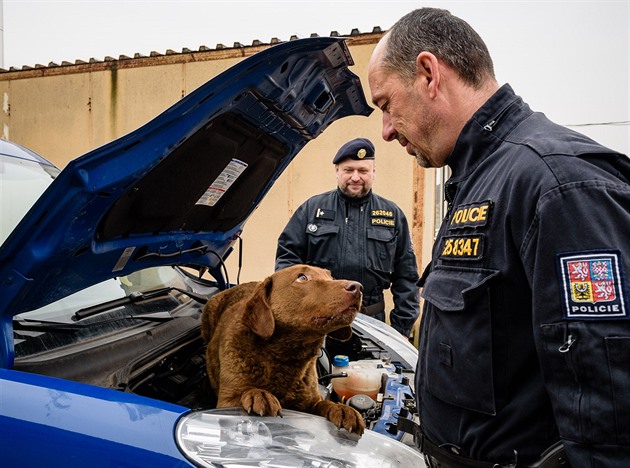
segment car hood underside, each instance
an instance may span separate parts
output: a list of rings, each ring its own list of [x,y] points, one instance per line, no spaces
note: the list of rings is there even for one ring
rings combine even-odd
[[[337,119],[351,115],[369,115],[372,110],[367,104],[359,80],[348,68],[353,63],[344,38],[310,38],[278,44],[245,59],[200,87],[139,129],[70,162],[36,203],[0,248],[0,316],[3,333],[0,354],[3,367],[12,361],[11,316],[40,307],[99,282],[146,268],[165,265],[193,265],[207,268],[223,287],[221,267],[247,220],[276,180],[301,149]]]

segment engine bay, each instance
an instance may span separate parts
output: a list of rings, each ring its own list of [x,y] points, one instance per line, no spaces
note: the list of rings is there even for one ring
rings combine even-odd
[[[327,339],[318,360],[318,371],[320,391],[324,399],[346,404],[356,409],[363,417],[367,428],[392,438],[411,444],[410,435],[398,430],[397,421],[400,416],[412,419],[416,412],[413,390],[413,371],[395,351],[385,348],[383,343],[375,340],[355,329],[352,338],[345,342]],[[162,349],[160,357],[145,356],[130,363],[116,375],[116,389],[181,405],[196,410],[210,409],[216,407],[216,398],[210,388],[205,365],[205,346],[198,333],[192,333],[166,350]],[[374,395],[356,394],[346,398],[335,391],[335,380],[343,378],[341,373],[336,373],[332,362],[336,356],[345,356],[351,362],[369,363],[371,368],[380,370],[378,391]]]
[[[158,321],[145,320],[135,321],[125,315],[129,325],[95,338],[78,340],[93,324],[71,324],[42,322],[22,323],[15,331],[17,347],[23,354],[27,348],[32,354],[17,358],[14,368],[20,371],[75,381],[138,395],[178,405],[195,410],[216,409],[216,398],[210,387],[205,360],[206,349],[199,327],[202,305],[193,301],[188,301]],[[357,318],[353,324],[353,333],[350,339],[342,342],[327,336],[317,361],[317,369],[320,393],[324,399],[349,405],[363,416],[366,428],[407,443],[412,436],[398,430],[398,417],[413,419],[416,413],[413,385],[416,351],[391,329],[369,317]],[[97,327],[110,322],[115,312],[104,314],[99,311],[99,315],[91,318]],[[163,304],[168,298],[155,298],[146,302],[156,308],[174,306],[170,302]],[[338,360],[344,361],[347,367],[339,367]],[[369,379],[370,389],[361,385]],[[66,346],[53,348],[59,342]]]

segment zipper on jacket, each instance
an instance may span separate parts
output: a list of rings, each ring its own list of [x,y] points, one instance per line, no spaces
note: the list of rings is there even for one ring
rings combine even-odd
[[[484,124],[483,129],[489,132],[492,132],[494,128],[497,124],[502,116],[511,108],[514,103],[513,101],[506,106],[502,109],[500,111],[496,116],[485,125]]]
[[[448,183],[448,181],[445,185],[444,192],[445,201],[447,202],[447,211],[444,218],[447,219],[449,218],[453,207],[453,202],[458,188],[456,183]]]
[[[492,132],[493,129],[497,122],[497,120],[492,120],[486,124],[483,128],[487,131]]]
[[[563,344],[557,349],[561,353],[567,353],[570,349],[573,344],[577,341],[577,337],[573,337],[575,336],[569,332],[565,326],[564,331],[564,337]]]

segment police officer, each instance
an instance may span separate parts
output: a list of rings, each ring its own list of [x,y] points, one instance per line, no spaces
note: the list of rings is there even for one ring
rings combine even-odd
[[[578,133],[549,121],[542,113],[535,112],[506,84],[500,86],[495,79],[492,60],[482,39],[466,22],[441,9],[423,8],[411,12],[396,23],[375,47],[367,72],[373,101],[383,112],[383,139],[398,142],[424,167],[450,166],[452,175],[445,187],[449,208],[434,245],[432,260],[422,277],[424,303],[415,391],[421,428],[416,438],[431,467],[568,467],[630,467],[630,243],[630,159]]]
[[[391,326],[408,338],[419,314],[418,271],[407,221],[401,209],[394,203],[372,192],[372,186],[375,176],[375,151],[372,142],[364,138],[357,138],[346,143],[338,151],[333,160],[338,184],[337,189],[311,197],[298,208],[279,237],[276,256],[276,271],[294,264],[303,263],[329,269],[335,278],[359,281],[363,286],[363,312],[385,322],[385,305],[383,291],[391,287],[394,307],[390,314]]]

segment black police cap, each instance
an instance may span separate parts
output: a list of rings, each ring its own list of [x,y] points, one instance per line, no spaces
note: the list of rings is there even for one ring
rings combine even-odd
[[[346,159],[361,160],[375,160],[375,151],[374,146],[371,141],[365,138],[356,138],[344,144],[338,151],[333,160],[333,164],[338,164]]]

